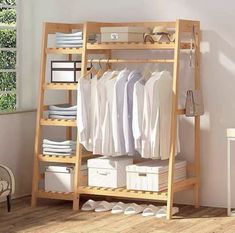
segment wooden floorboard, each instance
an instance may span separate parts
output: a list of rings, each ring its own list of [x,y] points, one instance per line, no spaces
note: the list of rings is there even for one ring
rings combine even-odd
[[[180,212],[170,221],[153,217],[143,217],[140,215],[130,216],[126,216],[122,214],[118,215],[113,215],[109,212],[102,213],[90,212],[80,212],[72,211],[72,202],[67,201],[47,200],[40,200],[38,207],[34,208],[30,208],[30,197],[13,200],[12,206],[12,213],[6,213],[6,203],[0,203],[0,233],[84,233],[148,233],[220,233],[235,233],[235,218],[230,217],[226,217],[226,210],[221,208],[217,208],[201,207],[196,209],[192,206],[180,205]]]

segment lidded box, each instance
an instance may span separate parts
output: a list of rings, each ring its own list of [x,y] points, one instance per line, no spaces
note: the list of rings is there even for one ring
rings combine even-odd
[[[45,175],[45,191],[64,192],[73,192],[74,182],[73,184],[74,178],[74,169],[73,167],[65,166],[49,166],[46,168]],[[85,164],[81,166],[81,185],[87,186],[87,165]]]
[[[167,160],[150,160],[152,161],[148,161],[133,165],[128,166],[126,167],[127,177],[127,189],[139,190],[152,191],[161,191],[167,188],[168,180],[168,165],[169,161]],[[174,180],[175,182],[183,180],[186,178],[186,161],[184,160],[176,160],[175,163],[175,167]]]
[[[148,32],[148,29],[144,27],[137,27],[131,26],[127,26],[125,27],[101,27],[101,42],[143,42],[144,40],[144,33]]]
[[[126,166],[133,164],[133,159],[129,157],[120,156],[118,157],[102,157],[91,159],[89,159],[87,163],[88,169],[88,185],[90,186],[107,187],[115,188],[122,187],[126,185]]]

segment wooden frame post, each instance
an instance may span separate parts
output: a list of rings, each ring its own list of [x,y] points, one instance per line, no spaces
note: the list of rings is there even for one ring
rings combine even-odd
[[[176,24],[176,37],[175,41],[174,60],[173,76],[172,97],[172,106],[171,125],[170,146],[169,166],[168,169],[168,181],[167,212],[167,220],[171,219],[172,215],[173,200],[174,192],[174,177],[175,155],[176,144],[177,132],[177,123],[178,101],[178,81],[179,77],[180,59],[179,61],[180,53],[180,43],[181,21],[177,19]]]
[[[35,138],[34,159],[33,173],[32,190],[32,197],[31,204],[34,208],[37,204],[37,200],[38,184],[40,175],[39,172],[39,165],[38,156],[41,149],[40,138],[41,140],[42,134],[42,127],[40,123],[40,121],[43,115],[43,110],[44,96],[45,92],[44,89],[46,70],[46,62],[47,56],[46,52],[48,37],[48,31],[46,23],[43,23],[42,38],[42,43],[41,48],[42,46],[41,63],[40,76],[39,97],[37,113],[36,134]]]
[[[195,163],[195,172],[196,182],[194,186],[194,202],[195,208],[199,208],[200,206],[200,116],[196,116],[195,119],[195,125],[194,146],[195,160],[194,165]],[[196,90],[200,90],[200,23],[198,22],[199,23],[193,25],[194,38],[195,48],[195,87]]]

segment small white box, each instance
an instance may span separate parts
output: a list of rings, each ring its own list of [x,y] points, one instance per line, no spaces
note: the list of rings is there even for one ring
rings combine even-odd
[[[49,166],[46,168],[45,175],[45,191],[65,192],[73,192],[73,189],[74,171],[73,167],[61,166]],[[86,165],[82,165],[81,168],[81,185],[87,185],[87,175],[88,171]]]
[[[145,34],[148,30],[147,28],[143,27],[101,27],[101,42],[143,42],[144,40],[144,32]]]
[[[167,188],[168,180],[168,165],[169,161],[167,160],[161,161],[163,160],[151,160],[153,161],[148,161],[140,163],[135,165],[131,165],[126,167],[127,177],[127,189],[137,190],[152,191],[161,191]],[[175,163],[175,167],[174,180],[175,182],[183,180],[186,178],[186,161],[182,160],[176,160]]]
[[[51,61],[51,82],[54,83],[77,83],[81,75],[81,61]],[[90,68],[90,65],[88,64],[87,70],[91,69]]]
[[[128,157],[122,157],[102,157],[93,159],[89,159],[87,164],[88,168],[88,186],[108,187],[115,188],[122,187],[126,185],[126,166],[133,164],[133,159]]]

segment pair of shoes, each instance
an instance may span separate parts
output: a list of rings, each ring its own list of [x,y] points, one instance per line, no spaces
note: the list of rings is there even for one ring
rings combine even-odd
[[[167,213],[167,206],[161,206],[163,207],[158,206],[150,205],[146,208],[145,208],[142,214],[142,216],[146,217],[149,216],[154,216],[158,218],[165,218]],[[172,210],[172,215],[173,215],[179,212],[179,208],[177,207],[173,207]]]
[[[108,203],[110,202],[104,201],[100,201],[96,202],[96,201],[89,199],[91,200],[89,200],[85,203],[83,205],[81,209],[84,211],[92,211],[94,210],[96,212],[102,212],[109,211],[114,207],[116,203],[114,202]]]

